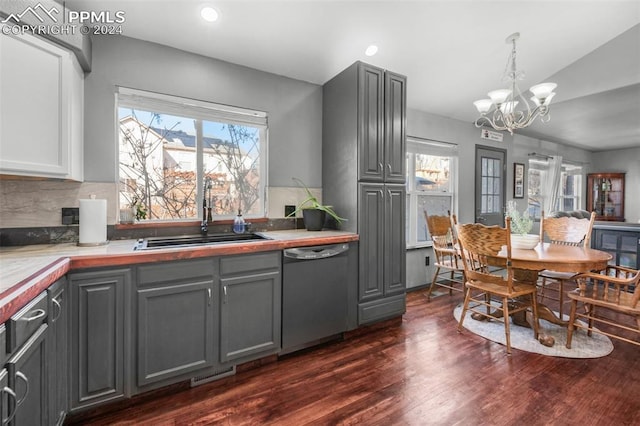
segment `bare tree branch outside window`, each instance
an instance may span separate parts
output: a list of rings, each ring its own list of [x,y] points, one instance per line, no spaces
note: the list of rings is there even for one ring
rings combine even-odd
[[[196,142],[195,127],[201,126],[203,122],[181,117],[172,117],[161,114],[128,109],[126,117],[120,108],[120,203],[130,205],[136,201],[141,202],[152,220],[197,218],[199,214],[196,197],[198,185],[203,183],[205,176],[211,178],[212,189],[205,195],[208,207],[213,207],[212,215],[232,215],[239,209],[246,213],[259,213],[260,185],[260,129],[246,126],[211,122],[221,129],[218,137],[204,137],[202,141]],[[196,143],[203,145],[204,165],[204,176],[199,176],[196,167]],[[187,126],[194,131],[188,132],[183,130]],[[142,116],[149,117],[143,121]]]

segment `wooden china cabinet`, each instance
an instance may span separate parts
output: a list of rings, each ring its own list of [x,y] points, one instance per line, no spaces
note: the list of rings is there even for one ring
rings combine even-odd
[[[624,222],[625,173],[594,173],[587,175],[587,210],[596,212],[596,220],[603,221],[613,221]]]

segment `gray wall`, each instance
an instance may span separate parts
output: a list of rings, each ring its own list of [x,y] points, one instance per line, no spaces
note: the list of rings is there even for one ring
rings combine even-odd
[[[120,36],[98,36],[93,39],[93,57],[92,72],[85,77],[85,180],[89,182],[118,182],[115,101],[116,85],[264,111],[269,113],[269,186],[293,186],[291,176],[299,177],[310,187],[321,187],[321,144],[322,90],[320,86],[259,71],[156,44]]]
[[[640,223],[640,147],[637,147],[593,154],[593,162],[590,172],[625,172],[625,222]]]
[[[505,149],[507,153],[507,199],[511,199],[513,192],[513,163],[518,162],[527,164],[530,152],[547,155],[561,155],[565,158],[585,165],[585,171],[589,170],[592,161],[592,153],[580,149],[518,135],[512,136],[505,132],[502,143],[480,138],[480,130],[473,124],[447,118],[416,110],[408,110],[407,121],[407,135],[459,145],[458,156],[458,203],[457,210],[459,223],[475,222],[475,192],[475,150],[477,145]],[[429,256],[433,265],[434,255],[429,247],[409,251],[407,255],[407,285],[412,288],[430,281],[435,268],[424,266],[424,257]],[[527,198],[516,200],[519,211],[527,208]]]
[[[457,144],[459,148],[458,153],[458,221],[463,222],[475,222],[474,210],[475,190],[474,184],[475,160],[475,146],[479,145],[496,148],[507,149],[507,164],[511,164],[512,147],[514,137],[505,133],[503,142],[497,142],[480,138],[481,131],[472,124],[415,110],[408,110],[407,121],[407,135],[444,142]],[[507,194],[512,193],[512,171],[508,166],[508,181]]]

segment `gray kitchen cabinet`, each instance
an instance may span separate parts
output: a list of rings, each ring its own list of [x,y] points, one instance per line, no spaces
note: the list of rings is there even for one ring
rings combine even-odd
[[[0,368],[4,365],[7,358],[8,353],[7,344],[6,328],[5,324],[0,324]]]
[[[359,234],[359,278],[358,323],[361,325],[404,314],[406,307],[406,251],[405,238],[406,194],[405,188],[406,174],[406,77],[361,62],[357,62],[323,85],[323,203],[333,205],[338,214],[349,219],[340,225],[341,229]]]
[[[62,426],[68,409],[68,381],[69,371],[68,366],[69,316],[68,289],[66,276],[55,283],[47,289],[49,306],[48,324],[49,328],[48,382],[49,410],[49,424]]]
[[[7,358],[6,343],[6,328],[4,324],[0,324],[0,424],[4,425],[8,423],[11,410],[10,411],[9,404],[15,404],[15,392],[9,387],[8,380],[8,373],[4,366]]]
[[[220,358],[223,363],[244,362],[278,352],[281,344],[281,251],[220,257]]]
[[[47,386],[48,328],[47,324],[41,323],[37,330],[28,338],[26,342],[17,349],[6,363],[9,380],[9,387],[14,390],[16,397],[15,404],[9,403],[9,409],[15,412],[9,424],[19,426],[44,425],[48,424],[48,390]]]
[[[368,231],[360,235],[359,247],[361,252],[359,266],[359,302],[358,316],[361,324],[404,313],[405,309],[406,255],[404,238],[406,194],[404,185],[388,184],[360,184],[360,207],[358,219],[363,229]]]
[[[356,63],[349,69],[345,71],[346,75],[356,72],[358,89],[357,102],[358,150],[357,154],[359,167],[359,180],[363,181],[404,183],[406,171],[405,146],[405,108],[406,78],[397,74],[363,63]]]
[[[155,385],[164,385],[181,378],[187,378],[195,372],[214,366],[217,361],[215,350],[217,346],[217,313],[216,284],[214,280],[216,274],[214,258],[160,263],[137,266],[136,300],[137,312],[136,329],[137,333],[136,364],[136,382],[138,389]]]
[[[127,365],[129,351],[130,301],[131,271],[127,268],[120,269],[98,270],[73,273],[69,275],[69,286],[71,290],[71,353],[70,362],[71,412],[76,411],[129,396],[129,381]]]
[[[610,264],[627,267],[634,269],[640,269],[640,227],[632,225],[606,223],[608,224],[595,224],[594,227],[591,240],[591,246],[596,249],[609,252],[613,257]]]
[[[47,398],[48,392],[48,327],[46,323],[48,315],[48,301],[46,291],[36,297],[12,316],[7,322],[7,348],[10,355],[6,363],[9,387],[14,391],[16,398],[10,401],[8,405],[13,417],[8,424],[15,425],[46,425],[48,421],[48,402]]]
[[[0,421],[2,425],[8,424],[13,417],[13,410],[10,405],[15,408],[15,393],[9,386],[8,375],[8,371],[4,368],[0,368]]]

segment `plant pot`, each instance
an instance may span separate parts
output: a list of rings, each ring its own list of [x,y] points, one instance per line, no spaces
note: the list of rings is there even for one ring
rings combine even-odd
[[[322,210],[316,209],[302,209],[303,217],[305,228],[309,231],[320,231],[324,227],[326,212]]]
[[[120,223],[125,224],[133,224],[135,220],[135,209],[131,207],[127,207],[129,208],[124,208],[120,209]]]
[[[539,240],[539,235],[531,234],[511,234],[511,247],[518,249],[533,249],[538,244]]]

